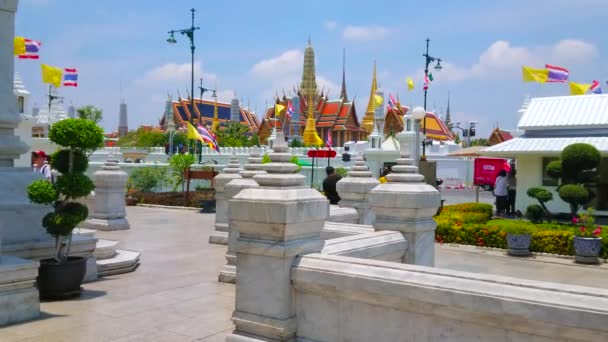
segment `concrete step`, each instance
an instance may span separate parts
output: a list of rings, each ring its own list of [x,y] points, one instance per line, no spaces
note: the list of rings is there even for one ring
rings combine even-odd
[[[94,254],[97,260],[102,260],[112,258],[116,253],[116,247],[119,242],[110,240],[99,239],[97,242],[96,247]]]
[[[96,230],[89,229],[83,228],[76,228],[73,230],[73,234],[77,234],[81,236],[87,236],[94,237]]]
[[[118,249],[113,257],[108,259],[97,260],[98,275],[101,277],[111,275],[126,273],[134,271],[138,266],[141,252],[134,251],[122,250]]]
[[[329,222],[357,223],[358,223],[359,219],[359,215],[356,209],[352,208],[340,207],[336,205],[330,205],[330,217],[326,220]]]

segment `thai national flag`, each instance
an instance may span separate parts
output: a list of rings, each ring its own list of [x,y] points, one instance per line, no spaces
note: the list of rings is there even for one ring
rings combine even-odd
[[[39,41],[35,41],[30,39],[25,38],[27,39],[24,39],[26,52],[23,54],[18,56],[18,58],[23,59],[39,59],[39,52],[41,44]]]
[[[592,92],[596,94],[602,94],[602,90],[600,84],[597,80],[594,80],[592,83],[590,88],[588,89]]]
[[[327,137],[325,143],[326,147],[330,149],[332,148],[333,142],[332,133],[331,131],[327,131]]]
[[[393,94],[389,94],[389,99],[388,104],[391,109],[395,108],[396,106],[396,102],[393,96],[391,95]]]
[[[288,117],[290,121],[292,117],[293,112],[294,114],[294,109],[292,103],[293,102],[289,102],[287,107],[287,111],[286,113],[287,115],[287,119]]]
[[[216,137],[203,126],[199,124],[197,127],[197,130],[202,139],[206,142],[209,146],[210,147],[219,152],[219,148],[216,139]]]
[[[424,79],[424,83],[423,90],[428,90],[429,84],[429,79],[427,75],[425,73]]]
[[[77,87],[78,85],[78,72],[76,68],[64,68],[63,85],[64,86],[70,86]]]
[[[563,83],[568,81],[569,74],[568,70],[562,67],[546,64],[546,66],[545,66],[548,71],[548,77],[546,81],[547,82],[558,82]]]

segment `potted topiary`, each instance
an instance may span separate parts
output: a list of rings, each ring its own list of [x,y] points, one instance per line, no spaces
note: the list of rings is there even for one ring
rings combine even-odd
[[[550,223],[551,221],[552,213],[547,209],[546,203],[553,199],[553,194],[545,188],[539,187],[532,187],[527,190],[527,195],[532,198],[538,201],[539,205],[529,205],[526,212],[526,216],[535,223],[542,222],[543,218],[546,218]]]
[[[523,225],[518,225],[512,227],[506,228],[507,234],[506,238],[507,240],[507,246],[508,248],[507,253],[512,256],[530,256],[531,233],[531,229]]]
[[[592,208],[588,208],[586,213],[580,215],[580,218],[573,218],[572,220],[574,225],[579,226],[573,241],[575,252],[575,261],[579,263],[588,264],[595,264],[599,263],[599,255],[601,248],[601,242],[602,238],[599,236],[602,230],[600,226],[595,226],[595,219],[593,215],[594,210]]]
[[[62,148],[51,156],[51,167],[61,173],[53,183],[45,179],[36,180],[29,185],[27,190],[30,200],[35,203],[53,206],[53,211],[44,216],[42,224],[49,234],[55,238],[55,257],[40,260],[39,274],[37,280],[37,285],[42,298],[58,299],[79,295],[82,282],[86,272],[86,257],[69,256],[72,238],[72,231],[76,226],[87,218],[88,214],[87,206],[74,200],[85,197],[94,189],[94,185],[90,178],[84,174],[88,166],[88,159],[86,153],[103,145],[103,130],[92,121],[84,119],[66,119],[53,124],[49,133],[49,139]]]

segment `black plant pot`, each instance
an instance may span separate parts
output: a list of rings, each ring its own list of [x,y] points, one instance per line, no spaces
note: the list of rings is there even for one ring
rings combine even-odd
[[[199,203],[201,208],[200,213],[215,213],[216,211],[216,200],[214,199],[212,200],[201,200]]]
[[[514,256],[528,256],[531,254],[529,250],[531,242],[531,234],[514,234],[508,233],[507,238],[508,254]]]
[[[86,257],[72,256],[64,263],[59,263],[54,259],[44,259],[40,260],[39,273],[37,279],[37,284],[41,299],[64,299],[79,296],[81,291],[81,285],[84,279],[86,271]]]

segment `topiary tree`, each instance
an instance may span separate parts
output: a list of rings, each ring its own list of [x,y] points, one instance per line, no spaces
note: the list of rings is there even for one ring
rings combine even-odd
[[[528,219],[534,223],[542,223],[543,219],[545,215],[544,209],[541,206],[537,204],[532,204],[527,207],[526,212],[525,214]]]
[[[544,212],[543,216],[545,216],[550,223],[552,215],[546,206],[546,203],[553,199],[553,194],[549,191],[541,187],[532,187],[527,190],[527,195],[532,198],[537,200],[539,202],[539,206]],[[528,209],[531,207],[529,205]],[[527,217],[527,210],[526,215]],[[541,219],[542,222],[542,216]]]
[[[94,188],[94,184],[84,173],[88,166],[87,153],[103,145],[103,130],[91,120],[77,118],[79,119],[65,119],[54,124],[49,133],[49,139],[62,148],[51,156],[51,166],[60,173],[55,183],[42,179],[36,180],[29,185],[27,189],[28,197],[32,202],[40,204],[50,205],[55,209],[43,217],[42,226],[56,239],[56,252],[54,257],[58,263],[66,262],[70,251],[73,229],[88,217],[88,208],[83,204],[73,201],[79,198],[88,196]]]
[[[597,148],[589,144],[581,143],[577,143],[567,146],[562,152],[559,161],[550,162],[546,167],[546,171],[549,176],[562,181],[558,188],[558,192],[561,199],[569,204],[572,218],[575,218],[579,209],[590,201],[594,195],[586,186],[589,183],[594,181],[597,177],[596,169],[600,163],[601,155]]]

